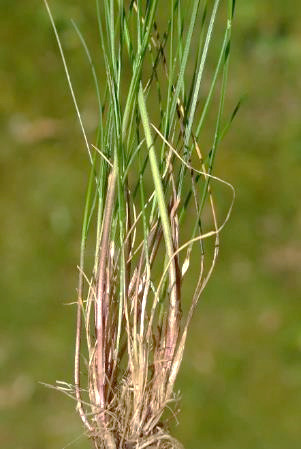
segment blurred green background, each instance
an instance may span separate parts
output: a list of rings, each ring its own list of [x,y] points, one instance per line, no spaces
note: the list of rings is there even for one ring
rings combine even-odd
[[[182,392],[180,423],[174,430],[187,449],[299,449],[301,438],[300,416],[301,404],[301,319],[300,288],[301,244],[300,240],[301,128],[300,122],[301,62],[301,2],[294,0],[242,0],[238,2],[234,29],[228,102],[234,106],[243,93],[247,98],[221,148],[217,159],[216,174],[232,182],[237,188],[237,198],[231,220],[222,235],[220,259],[194,319],[178,384]],[[55,391],[43,387],[38,381],[54,384],[56,380],[72,381],[74,324],[75,310],[65,304],[75,299],[81,223],[88,163],[54,38],[41,1],[1,0],[0,29],[0,84],[1,88],[0,109],[1,144],[0,159],[1,263],[0,362],[0,446],[4,449],[64,449],[71,441],[70,448],[88,448],[72,401]],[[94,3],[80,0],[54,0],[51,4],[71,68],[74,87],[91,137],[97,121],[95,99],[90,73],[82,49],[69,21],[75,18],[92,48],[97,42]]]

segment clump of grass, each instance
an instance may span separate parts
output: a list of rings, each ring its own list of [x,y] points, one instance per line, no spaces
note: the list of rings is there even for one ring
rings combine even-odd
[[[160,9],[158,0],[116,1],[112,0],[96,1],[102,57],[106,78],[98,79],[91,55],[79,30],[75,27],[86,51],[94,78],[99,109],[99,122],[95,144],[90,144],[83,126],[60,41],[48,5],[44,0],[55,31],[91,163],[83,223],[79,275],[74,380],[78,412],[95,447],[106,449],[178,448],[182,446],[168,432],[169,412],[176,400],[174,386],[181,364],[189,325],[200,296],[212,273],[219,250],[219,234],[229,217],[234,195],[233,187],[212,174],[217,149],[228,127],[223,122],[223,115],[228,68],[234,0],[210,2],[171,0],[162,6],[170,10],[164,31],[160,33],[157,21]],[[226,25],[215,70],[206,95],[202,100],[200,92],[212,37],[218,9],[226,6]],[[233,197],[227,216],[220,222],[217,217],[212,181],[222,184],[231,190]],[[217,105],[215,127],[210,148],[203,148],[200,136],[206,125],[208,110]],[[85,261],[85,247],[94,225],[96,235],[94,265],[89,273]],[[185,279],[189,285],[190,295],[185,292]],[[126,74],[129,69],[131,74],[129,82]]]

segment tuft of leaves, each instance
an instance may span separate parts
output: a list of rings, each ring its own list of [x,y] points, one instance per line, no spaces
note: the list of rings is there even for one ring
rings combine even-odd
[[[77,104],[60,40],[46,0],[44,0],[55,32],[91,163],[84,213],[79,270],[77,328],[75,358],[74,391],[80,416],[95,447],[107,449],[128,448],[178,448],[182,446],[168,432],[168,417],[165,413],[177,399],[174,393],[174,386],[182,361],[188,328],[199,299],[213,271],[219,249],[219,235],[229,218],[234,198],[234,189],[230,184],[213,175],[214,160],[226,128],[222,126],[229,61],[232,21],[236,1],[229,0],[223,40],[207,94],[201,97],[201,89],[221,0],[215,0],[212,8],[199,0],[188,2],[168,0],[169,18],[162,32],[157,22],[161,12],[158,0],[96,1],[96,10],[105,76],[105,80],[98,77],[91,54],[79,29],[74,26],[85,50],[94,80],[99,113],[99,123],[94,144],[88,140]],[[231,190],[232,198],[227,215],[222,221],[218,221],[214,196],[214,183],[219,183]],[[210,147],[206,149],[200,142],[209,109],[217,105],[216,122]],[[88,272],[85,256],[86,243],[94,227],[96,235],[94,265]],[[231,123],[239,107],[239,103],[230,118]],[[188,285],[190,296],[182,293]],[[124,74],[131,71],[130,82]]]

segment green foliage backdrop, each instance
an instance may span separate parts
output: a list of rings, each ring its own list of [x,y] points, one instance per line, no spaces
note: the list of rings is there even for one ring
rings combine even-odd
[[[301,5],[295,0],[279,1],[241,0],[238,4],[234,29],[228,97],[229,110],[243,94],[247,93],[243,106],[223,144],[217,159],[216,174],[232,182],[237,188],[237,199],[231,221],[222,235],[219,263],[194,319],[178,384],[183,394],[179,424],[174,432],[188,449],[208,448],[225,449],[296,449],[300,447],[301,363],[300,278],[301,251],[300,238],[301,213],[299,204],[301,152],[300,99],[301,46],[299,20]],[[82,429],[71,400],[37,382],[72,381],[75,309],[67,304],[75,300],[81,223],[88,168],[88,163],[50,24],[42,3],[2,0],[0,22],[0,84],[1,88],[0,109],[1,144],[0,149],[1,270],[0,357],[0,444],[3,448],[26,449],[61,449],[74,440],[72,447],[84,449],[90,445],[81,436]],[[95,99],[90,72],[79,41],[68,19],[75,19],[92,48],[96,51],[97,35],[94,3],[77,0],[54,0],[51,5],[71,68],[74,85],[88,130],[93,132],[97,120]]]

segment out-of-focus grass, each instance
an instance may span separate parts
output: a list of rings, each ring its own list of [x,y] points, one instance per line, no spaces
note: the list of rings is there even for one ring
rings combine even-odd
[[[294,0],[267,2],[256,0],[237,2],[228,104],[229,108],[245,92],[247,98],[217,157],[216,174],[233,182],[237,188],[237,199],[231,221],[222,236],[220,260],[194,320],[178,385],[183,393],[179,426],[174,429],[187,448],[246,449],[296,449],[300,447],[301,365],[300,279],[301,247],[299,234],[301,215],[299,204],[301,151],[300,112],[301,68],[300,3]],[[74,310],[65,304],[75,297],[82,211],[88,164],[52,33],[42,3],[30,4],[2,0],[0,31],[1,90],[0,109],[1,142],[0,161],[1,254],[0,375],[0,447],[18,449],[63,448],[69,441],[80,436],[82,430],[71,401],[40,385],[38,381],[54,383],[56,379],[72,381]],[[93,2],[89,5],[79,1],[54,1],[52,6],[71,65],[74,84],[88,128],[95,128],[96,104],[89,70],[79,43],[68,21],[72,17],[78,22],[92,47],[97,41]],[[83,438],[70,447],[85,449],[90,446]]]

